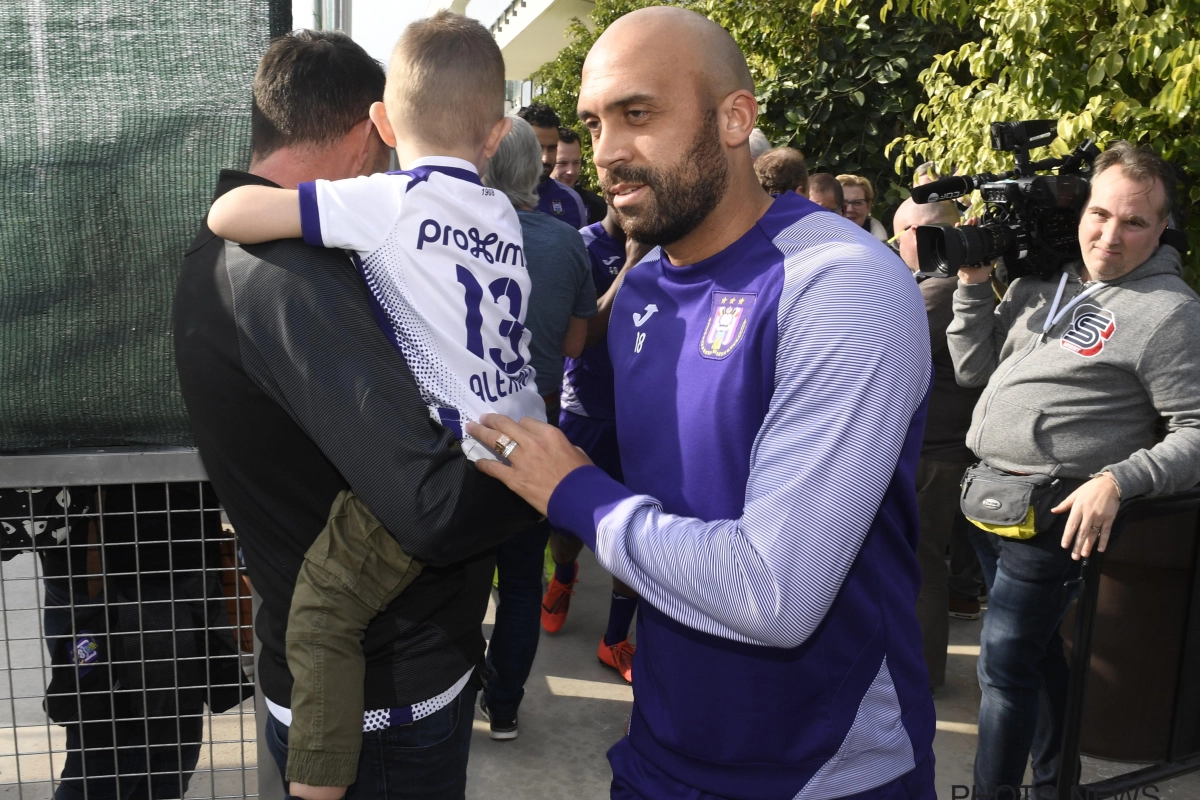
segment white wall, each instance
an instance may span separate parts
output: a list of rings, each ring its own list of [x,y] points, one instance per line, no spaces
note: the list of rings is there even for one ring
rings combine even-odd
[[[429,0],[353,0],[351,35],[371,55],[386,65],[395,42],[403,28],[410,22],[425,16]],[[490,25],[501,10],[508,5],[509,0],[470,0],[466,14],[482,21],[485,26]],[[292,0],[293,27],[298,29],[313,27],[313,0]]]

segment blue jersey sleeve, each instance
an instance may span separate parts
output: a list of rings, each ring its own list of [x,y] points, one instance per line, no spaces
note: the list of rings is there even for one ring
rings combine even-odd
[[[859,248],[843,246],[813,255],[803,267],[788,268],[778,308],[778,339],[774,393],[753,447],[743,515],[738,519],[706,521],[667,514],[653,497],[636,495],[594,467],[577,468],[558,487],[550,500],[549,515],[554,527],[574,533],[594,549],[602,565],[663,613],[693,629],[747,643],[790,648],[805,642],[824,618],[861,548],[895,472],[900,454],[929,386],[931,367],[928,333],[919,293],[911,277],[898,270],[878,270],[876,261]]]

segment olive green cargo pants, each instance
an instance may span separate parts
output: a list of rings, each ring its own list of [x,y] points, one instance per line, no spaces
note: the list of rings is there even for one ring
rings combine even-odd
[[[362,743],[365,667],[362,643],[368,623],[418,577],[423,566],[409,556],[355,494],[342,490],[333,503],[327,525],[305,555],[293,595],[286,636],[286,659],[294,681],[291,697],[292,722],[289,730],[287,779],[315,786],[348,786],[355,780]]]

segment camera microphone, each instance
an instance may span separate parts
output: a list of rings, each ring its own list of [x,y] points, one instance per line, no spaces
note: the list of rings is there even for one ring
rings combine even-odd
[[[920,204],[955,199],[971,192],[976,188],[976,181],[970,176],[954,176],[936,180],[920,186],[914,187],[911,191],[911,197],[915,203]]]

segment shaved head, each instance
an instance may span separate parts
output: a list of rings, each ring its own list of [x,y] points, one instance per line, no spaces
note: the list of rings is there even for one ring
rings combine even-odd
[[[895,212],[893,219],[893,227],[896,237],[896,245],[902,259],[914,273],[920,269],[914,228],[920,225],[957,225],[960,220],[958,209],[952,201],[944,201],[922,204],[916,204],[911,198],[904,201]]]
[[[743,204],[769,200],[755,178],[748,142],[758,116],[753,82],[745,57],[728,32],[702,15],[676,7],[649,7],[632,12],[613,22],[595,42],[585,61],[577,112],[592,136],[594,158],[603,190],[626,234],[642,243],[663,245],[671,255],[670,245],[691,236],[718,206],[740,196]]]
[[[677,7],[658,6],[636,10],[616,20],[598,39],[585,61],[584,75],[592,61],[610,58],[617,53],[656,51],[666,56],[680,69],[691,73],[698,82],[700,90],[715,100],[739,89],[754,92],[754,84],[744,54],[728,32],[718,24],[695,12]]]
[[[911,198],[906,200],[898,207],[893,219],[893,229],[898,232],[909,226],[924,225],[947,224],[952,225],[960,221],[959,213],[952,201],[943,201],[931,203],[917,204]]]

